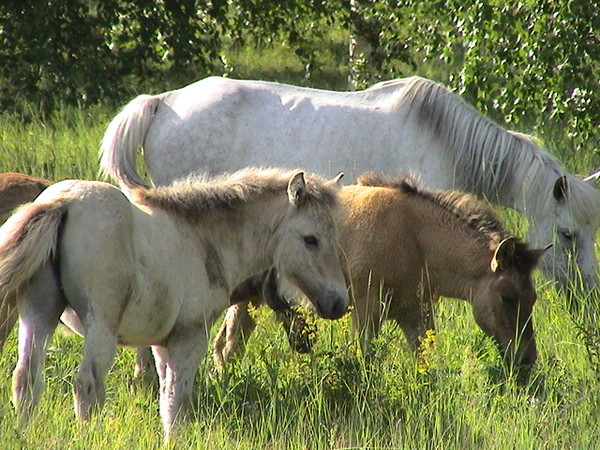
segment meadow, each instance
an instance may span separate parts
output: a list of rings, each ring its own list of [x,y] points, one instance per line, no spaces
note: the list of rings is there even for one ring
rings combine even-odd
[[[450,449],[479,448],[493,449],[600,448],[600,343],[598,336],[597,305],[589,305],[586,313],[570,312],[565,300],[549,283],[537,275],[538,299],[534,313],[539,361],[525,385],[504,367],[495,346],[475,324],[468,303],[444,298],[435,309],[437,333],[424,341],[420,359],[407,350],[401,330],[388,323],[373,345],[373,356],[364,359],[347,317],[333,323],[317,319],[318,337],[311,354],[301,355],[291,352],[284,334],[266,309],[254,311],[260,324],[248,342],[246,354],[218,375],[209,356],[200,366],[193,395],[194,408],[189,421],[182,425],[168,448],[239,449],[404,448]],[[74,419],[71,385],[80,361],[83,339],[60,328],[51,343],[45,372],[47,385],[35,418],[26,429],[19,429],[10,400],[11,376],[17,356],[17,332],[12,333],[0,360],[0,449],[38,448],[162,448],[163,441],[156,389],[133,378],[134,351],[121,349],[107,381],[107,401],[103,410],[83,426]],[[67,108],[43,120],[34,117],[27,123],[3,116],[0,128],[0,171],[20,171],[57,180],[68,178],[97,179],[97,150],[105,126],[116,111],[105,106],[80,110]],[[591,160],[565,150],[559,156],[574,173],[584,174],[591,169]],[[505,209],[501,213],[509,228],[522,236],[526,226],[522,216]],[[579,303],[592,302],[580,297]]]

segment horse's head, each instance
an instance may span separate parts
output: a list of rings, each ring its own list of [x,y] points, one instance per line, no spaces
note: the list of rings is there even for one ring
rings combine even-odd
[[[507,238],[498,245],[489,266],[488,274],[481,279],[472,293],[472,301],[474,316],[477,323],[497,344],[507,363],[522,366],[532,365],[537,360],[537,354],[532,321],[532,310],[537,297],[532,278],[532,272],[545,250],[530,250],[526,244],[519,242],[514,238]]]
[[[338,256],[339,251],[334,214],[338,206],[334,188],[330,186],[321,186],[325,193],[319,194],[311,184],[312,180],[306,181],[301,171],[292,177],[288,185],[288,204],[284,219],[277,229],[277,247],[275,251],[274,266],[280,274],[298,287],[313,304],[321,318],[338,319],[346,313],[349,303],[349,298]]]
[[[598,265],[595,255],[595,236],[600,217],[600,194],[591,184],[570,176],[562,176],[556,180],[551,193],[549,192],[544,205],[531,224],[529,232],[529,239],[533,246],[541,246],[552,243],[554,247],[541,259],[541,268],[545,276],[553,278],[558,281],[560,287],[570,291],[589,291],[599,286]]]

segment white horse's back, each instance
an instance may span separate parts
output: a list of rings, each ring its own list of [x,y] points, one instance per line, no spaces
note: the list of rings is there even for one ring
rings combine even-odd
[[[364,171],[376,171],[389,176],[412,172],[417,174],[425,186],[435,189],[458,189],[478,195],[525,213],[530,223],[529,238],[538,248],[554,242],[554,247],[542,260],[542,270],[566,287],[576,277],[571,269],[574,261],[580,269],[586,289],[599,283],[594,248],[594,239],[600,216],[600,193],[563,169],[557,160],[528,137],[507,130],[488,119],[444,87],[430,80],[414,77],[380,83],[367,90],[356,92],[323,91],[268,82],[235,80],[212,77],[163,94],[135,99],[111,122],[103,140],[101,167],[124,186],[131,187],[144,183],[135,170],[135,150],[143,147],[145,166],[152,181],[161,186],[199,171],[214,174],[252,166],[300,167],[329,177],[343,170],[346,182],[351,182]]]
[[[367,169],[397,175],[401,167],[405,170],[417,170],[422,173],[436,172],[438,181],[441,173],[434,157],[425,166],[421,158],[414,158],[410,148],[420,139],[419,146],[427,144],[412,132],[414,126],[405,124],[409,117],[402,107],[401,97],[403,89],[410,79],[395,83],[383,83],[368,90],[356,92],[339,92],[318,90],[260,81],[244,81],[213,77],[161,95],[139,97],[123,110],[129,122],[120,122],[116,117],[107,131],[102,146],[104,170],[130,185],[139,184],[139,180],[131,168],[135,167],[133,162],[121,163],[111,155],[128,155],[128,161],[133,161],[134,144],[144,147],[145,163],[149,176],[155,184],[164,185],[195,172],[214,174],[233,171],[250,166],[302,167],[325,176],[333,176],[341,171],[346,174],[345,180],[349,182]],[[134,124],[136,116],[142,118],[131,134],[127,132],[128,123]],[[154,120],[149,124],[147,112],[156,110]]]

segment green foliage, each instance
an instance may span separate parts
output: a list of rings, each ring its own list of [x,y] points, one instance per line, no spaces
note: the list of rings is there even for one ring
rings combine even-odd
[[[33,118],[24,124],[21,118],[5,114],[0,118],[0,172],[22,172],[56,181],[69,178],[84,179],[97,179],[98,175],[97,156],[102,135],[113,113],[102,107],[90,107],[83,109],[64,107],[63,109],[55,111],[42,120],[40,111],[26,111]]]
[[[48,112],[63,104],[77,105],[93,104],[101,99],[106,100],[161,84],[165,78],[190,79],[206,73],[218,59],[220,37],[219,23],[225,23],[226,2],[214,2],[209,5],[205,2],[188,1],[184,2],[168,1],[163,2],[111,0],[60,0],[50,2],[46,0],[32,0],[27,2],[9,1],[0,3],[0,59],[4,62],[0,67],[0,106],[4,110],[21,112],[32,104],[41,106],[42,111]]]
[[[600,39],[597,32],[600,7],[599,2],[586,0],[504,1],[397,1],[377,2],[358,0],[360,16],[379,29],[379,33],[365,33],[378,53],[385,55],[378,77],[385,78],[413,72],[418,67],[421,75],[429,73],[435,78],[445,82],[483,112],[521,129],[542,134],[548,141],[567,136],[574,148],[592,151],[600,148],[600,136],[597,131],[597,119],[600,115],[600,98],[596,95],[600,88]]]

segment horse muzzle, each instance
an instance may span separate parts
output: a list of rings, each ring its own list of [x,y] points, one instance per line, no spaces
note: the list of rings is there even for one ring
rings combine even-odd
[[[507,349],[503,351],[505,363],[509,366],[513,366],[516,368],[532,367],[537,362],[537,351],[535,339],[531,338],[526,341],[521,343],[515,351],[514,345],[509,345]]]
[[[338,292],[329,290],[322,294],[312,301],[319,316],[326,319],[336,320],[344,316],[348,309],[349,303],[349,299],[348,295],[342,295]]]

